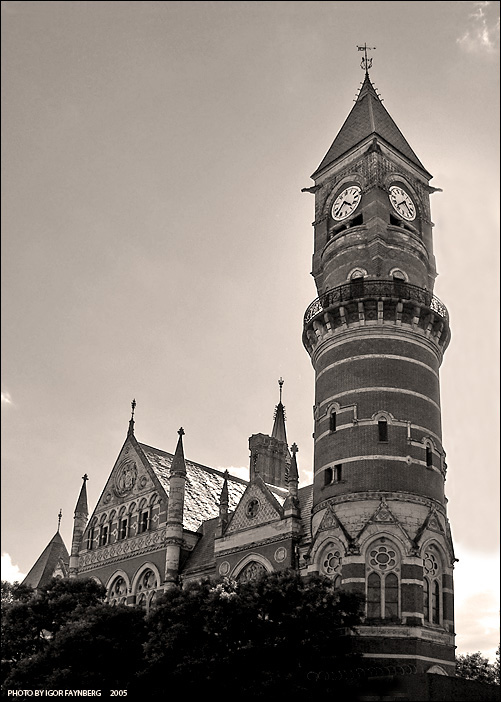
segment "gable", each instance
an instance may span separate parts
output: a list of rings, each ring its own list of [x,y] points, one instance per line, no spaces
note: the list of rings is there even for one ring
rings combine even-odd
[[[259,476],[253,482],[249,484],[242,497],[231,519],[225,534],[230,534],[243,529],[251,528],[274,521],[280,520],[282,516],[282,509],[279,503]]]
[[[138,443],[134,438],[129,436],[123,446],[89,521],[88,526],[96,526],[100,521],[103,515],[119,511],[125,504],[129,508],[133,503],[137,504],[144,500],[150,502],[155,493],[160,498],[166,498],[165,493],[161,484],[145,458]]]

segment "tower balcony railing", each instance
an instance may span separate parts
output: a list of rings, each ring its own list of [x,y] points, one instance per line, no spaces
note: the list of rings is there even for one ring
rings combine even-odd
[[[449,318],[447,309],[440,299],[421,287],[401,281],[389,280],[369,280],[357,278],[352,281],[327,291],[313,301],[308,307],[304,316],[304,323],[305,327],[317,314],[343,303],[360,299],[374,299],[379,300],[392,299],[404,302],[412,302],[422,307],[426,307],[442,318],[448,324]]]

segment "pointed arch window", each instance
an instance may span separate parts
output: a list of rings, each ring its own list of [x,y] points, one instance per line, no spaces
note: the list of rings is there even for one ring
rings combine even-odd
[[[367,551],[367,618],[372,619],[384,619],[393,621],[399,618],[400,604],[400,583],[397,569],[400,562],[400,556],[397,550],[385,537],[381,537],[378,541],[374,542]]]
[[[351,297],[354,298],[362,297],[364,293],[364,274],[360,271],[355,271],[352,275],[350,281],[350,287]]]
[[[430,545],[425,552],[423,560],[424,578],[423,588],[424,594],[423,601],[424,621],[433,624],[440,625],[442,620],[441,604],[442,592],[441,582],[442,576],[442,568],[441,559],[436,548]]]

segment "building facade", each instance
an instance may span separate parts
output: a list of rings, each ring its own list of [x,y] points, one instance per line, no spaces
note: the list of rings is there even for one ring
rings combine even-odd
[[[405,671],[454,674],[453,549],[444,490],[446,467],[441,431],[439,370],[450,336],[447,308],[432,294],[436,272],[433,250],[429,175],[385,108],[367,74],[352,109],[312,179],[315,202],[313,273],[319,297],[308,306],[304,318],[303,343],[311,358],[315,376],[313,484],[299,487],[296,445],[288,446],[281,382],[271,435],[257,434],[249,438],[250,463],[247,481],[185,459],[182,429],[173,455],[138,442],[134,430],[134,406],[126,439],[90,519],[84,478],[76,509],[71,553],[65,565],[70,577],[93,577],[106,586],[109,602],[149,607],[160,592],[197,578],[226,576],[242,581],[264,572],[292,568],[305,576],[318,572],[334,580],[337,587],[362,593],[366,599],[365,621],[353,643],[371,665]]]

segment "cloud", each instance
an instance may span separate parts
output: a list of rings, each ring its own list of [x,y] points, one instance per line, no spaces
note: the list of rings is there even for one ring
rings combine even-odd
[[[461,37],[457,39],[457,43],[467,51],[473,52],[493,53],[499,51],[500,21],[497,2],[481,1],[483,2],[473,2],[473,12],[469,15],[470,19],[470,26]]]
[[[499,620],[500,604],[499,600],[500,578],[499,554],[484,554],[476,552],[469,552],[456,543],[456,551],[459,555],[459,561],[455,568],[454,586],[455,598],[456,643],[458,654],[472,653],[479,651],[493,662],[495,655],[495,651],[499,643]]]
[[[22,573],[17,565],[13,564],[11,557],[8,553],[2,553],[1,558],[1,576],[2,580],[6,580],[12,583],[17,581],[20,582],[26,577],[26,574]]]
[[[5,404],[12,404],[12,400],[10,395],[8,392],[4,391],[2,391],[1,394],[1,402]]]

